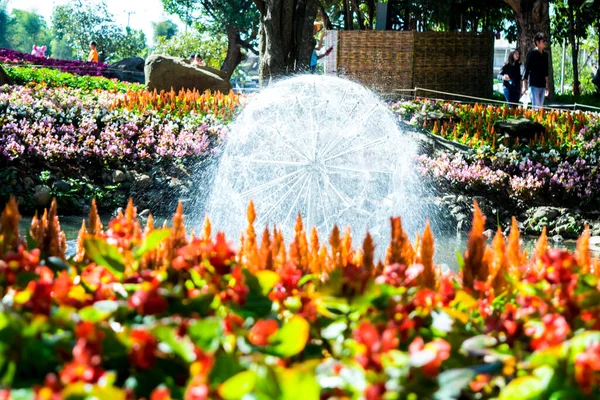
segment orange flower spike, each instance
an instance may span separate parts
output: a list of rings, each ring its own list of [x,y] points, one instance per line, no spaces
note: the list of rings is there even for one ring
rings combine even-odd
[[[320,272],[319,259],[319,249],[320,247],[318,233],[314,225],[311,229],[310,241],[309,264],[310,272],[316,274]]]
[[[84,242],[85,238],[88,233],[86,227],[85,218],[84,220],[83,218],[81,227],[78,233],[78,235],[76,243],[76,253],[74,257],[74,261],[79,262],[83,261],[85,257],[85,253]]]
[[[345,267],[351,259],[352,253],[352,244],[351,231],[350,227],[347,227],[344,233],[342,240],[341,253],[341,257],[342,265]]]
[[[201,239],[204,240],[210,240],[212,227],[211,222],[207,214],[203,223],[202,230]]]
[[[534,256],[536,260],[540,260],[541,258],[550,248],[547,235],[546,226],[542,227],[542,232],[538,239],[536,243],[534,252]]]
[[[582,273],[587,273],[591,272],[592,262],[589,246],[590,236],[591,236],[590,231],[588,226],[586,224],[584,231],[578,239],[575,251],[575,257],[578,266],[582,268]]]
[[[15,197],[11,196],[8,202],[7,202],[0,218],[0,237],[2,237],[2,241],[0,241],[0,257],[9,250],[16,251],[20,243],[19,230],[19,222],[21,219],[21,215],[19,214],[18,207]]]
[[[258,254],[256,239],[256,235],[253,224],[255,220],[256,216],[254,205],[251,200],[247,209],[247,218],[248,224],[245,237],[246,238],[242,251],[243,254],[242,259],[246,263],[250,270],[254,271],[258,270],[261,266],[260,260]]]
[[[265,227],[265,230],[263,232],[260,249],[260,253],[261,265],[263,269],[272,270],[273,266],[273,255],[272,250],[271,236],[268,227]]]
[[[33,239],[38,243],[40,243],[42,239],[42,234],[43,230],[42,225],[42,221],[38,216],[38,214],[37,210],[36,210],[32,219],[30,227],[30,234]]]
[[[44,232],[43,246],[39,250],[46,251],[48,256],[53,256],[58,257],[64,260],[65,259],[66,243],[66,239],[64,234],[61,230],[57,214],[57,208],[56,199],[53,199],[50,209],[47,215],[47,227],[46,232]]]
[[[187,245],[188,243],[184,224],[183,205],[181,201],[178,204],[176,211],[173,217],[173,221],[172,234],[171,236],[174,249],[178,249]]]
[[[144,229],[144,236],[148,236],[153,230],[154,232],[154,219],[152,214],[150,213],[148,216],[145,228]]]
[[[386,255],[386,264],[391,265],[396,263],[400,263],[402,247],[401,242],[402,232],[401,221],[400,217],[390,217],[391,227],[391,237],[390,244],[387,250]]]
[[[488,272],[486,266],[484,266],[484,259],[486,244],[486,239],[483,233],[484,231],[486,218],[482,213],[476,201],[474,201],[474,210],[472,228],[469,234],[468,246],[464,256],[463,279],[463,286],[466,288],[473,288],[476,280],[481,280],[480,277],[484,276],[484,282],[487,278]]]
[[[362,265],[369,271],[373,271],[374,267],[374,261],[375,245],[372,237],[368,231],[363,242],[363,252]]]
[[[492,242],[492,247],[493,255],[490,264],[490,282],[496,294],[502,293],[507,288],[506,276],[508,273],[508,265],[507,254],[506,241],[499,226]]]
[[[337,268],[341,266],[340,257],[341,242],[339,228],[335,224],[330,235],[329,243],[331,247],[331,257],[333,265],[333,268]]]
[[[90,210],[88,218],[89,232],[90,235],[97,235],[102,233],[103,227],[101,220],[99,216],[95,199],[92,199]]]
[[[437,275],[434,263],[434,237],[430,225],[430,221],[427,220],[419,248],[419,255],[421,263],[424,267],[421,277],[423,286],[431,289],[435,289],[437,285]]]

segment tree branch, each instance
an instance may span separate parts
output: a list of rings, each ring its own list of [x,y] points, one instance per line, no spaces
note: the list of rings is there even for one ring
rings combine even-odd
[[[261,15],[264,15],[266,11],[266,7],[265,2],[264,0],[254,0],[254,2]]]
[[[506,3],[512,8],[514,12],[518,13],[520,12],[521,4],[521,0],[502,0]]]

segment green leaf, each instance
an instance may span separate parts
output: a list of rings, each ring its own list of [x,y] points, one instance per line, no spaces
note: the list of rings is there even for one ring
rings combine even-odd
[[[541,398],[544,391],[544,386],[542,382],[538,377],[530,376],[525,376],[519,377],[511,381],[500,393],[498,400],[511,400],[515,399],[526,400],[535,400]]]
[[[269,339],[270,346],[267,350],[277,355],[283,357],[291,357],[299,353],[304,349],[309,338],[309,334],[310,324],[303,318],[299,316],[294,316],[280,329]]]
[[[104,266],[119,279],[121,278],[125,269],[124,260],[118,249],[114,246],[101,239],[93,237],[87,237],[84,241],[84,246],[87,256],[98,265]]]
[[[213,319],[208,319],[198,320],[188,327],[188,334],[192,341],[199,347],[208,352],[213,352],[218,349],[222,333],[220,320],[212,318]]]
[[[141,259],[145,254],[154,249],[163,241],[167,239],[171,234],[171,229],[161,229],[152,231],[145,239],[141,246],[137,248],[134,252],[134,258],[137,260]]]
[[[319,400],[321,389],[316,379],[315,366],[313,362],[309,362],[304,364],[295,366],[293,369],[286,369],[280,368],[277,372],[279,379],[280,386],[282,391],[282,396],[278,400],[296,400],[300,398],[303,400]]]
[[[459,369],[453,369],[445,371],[439,374],[438,381],[439,390],[434,395],[434,400],[446,400],[459,398],[461,393],[471,382],[477,374],[475,371],[467,368],[461,368]]]
[[[18,274],[17,277],[16,282],[17,286],[21,288],[25,288],[28,284],[30,282],[38,279],[39,275],[32,271],[28,271],[30,272],[23,272]]]
[[[61,259],[62,258],[56,257],[48,257],[46,260],[46,265],[50,267],[54,272],[65,270],[69,270],[70,266]]]
[[[160,341],[169,346],[173,353],[178,356],[187,363],[193,362],[195,358],[194,347],[189,338],[178,338],[175,331],[175,328],[163,325],[162,326],[158,326],[151,330],[151,331]]]
[[[213,385],[217,385],[224,382],[230,378],[243,370],[237,358],[227,354],[219,354],[216,358],[215,363],[209,375],[209,382]]]
[[[244,269],[243,272],[245,276],[246,284],[249,288],[249,292],[246,298],[246,301],[243,307],[232,306],[236,313],[243,317],[249,317],[249,316],[262,318],[267,316],[271,312],[272,306],[272,302],[268,297],[263,294],[263,290],[256,276],[246,269]]]
[[[251,370],[255,372],[257,376],[256,388],[255,391],[258,395],[262,395],[268,399],[279,399],[281,396],[281,390],[277,378],[276,374],[272,367],[265,365],[255,363],[250,366]]]
[[[251,371],[244,371],[235,375],[219,386],[218,391],[219,395],[225,400],[240,400],[247,394],[252,392],[256,385],[257,377],[255,372]]]
[[[266,296],[280,280],[280,276],[276,272],[268,270],[260,270],[255,275],[262,289],[262,294]]]
[[[78,312],[79,315],[82,320],[96,323],[108,319],[118,308],[118,304],[113,301],[99,301],[90,306],[85,307]]]
[[[600,331],[587,331],[582,333],[575,336],[567,342],[567,347],[568,345],[570,355],[569,358],[570,364],[573,365],[578,354],[585,351],[587,348],[593,344],[600,343]]]

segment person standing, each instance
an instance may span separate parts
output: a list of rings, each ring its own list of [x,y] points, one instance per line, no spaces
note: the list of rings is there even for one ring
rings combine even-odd
[[[535,110],[543,107],[544,101],[544,97],[548,95],[549,91],[549,60],[548,53],[543,52],[547,45],[547,40],[543,33],[537,33],[534,38],[536,47],[528,53],[525,66],[525,71],[523,77],[523,89],[522,93],[526,94],[528,82],[529,83],[532,106]]]
[[[99,57],[98,52],[96,46],[96,42],[94,41],[93,40],[90,44],[90,52],[88,56],[88,62],[93,62],[97,63],[99,61]]]
[[[499,77],[503,82],[504,88],[504,95],[508,103],[515,103],[509,105],[515,105],[519,102],[521,83],[521,69],[520,54],[518,50],[512,50],[509,54],[507,60],[500,70]]]

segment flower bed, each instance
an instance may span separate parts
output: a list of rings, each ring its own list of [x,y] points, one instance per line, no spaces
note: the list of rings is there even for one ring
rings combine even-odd
[[[198,164],[213,154],[214,149],[227,132],[226,124],[238,105],[237,95],[205,95],[179,99],[174,94],[173,99],[181,109],[176,115],[151,109],[129,110],[118,104],[121,100],[130,104],[134,92],[123,94],[104,91],[85,91],[81,89],[5,86],[0,89],[0,182],[8,184],[0,186],[0,204],[7,200],[10,193],[18,193],[29,210],[35,206],[27,200],[34,198],[35,185],[45,185],[60,199],[68,197],[88,198],[98,195],[97,187],[110,186],[112,191],[120,181],[114,177],[115,171],[136,171],[160,182],[187,180]],[[77,212],[83,207],[63,202],[62,206]],[[176,197],[180,191],[166,185],[161,185]],[[115,198],[116,205],[123,200]]]
[[[423,127],[447,139],[471,146],[472,150],[466,154],[444,154],[437,156],[419,156],[418,163],[423,174],[431,177],[442,189],[475,195],[492,195],[506,202],[517,202],[525,206],[548,205],[594,209],[600,200],[600,170],[597,163],[600,158],[600,118],[596,114],[552,111],[547,112],[478,105],[466,105],[426,102],[392,104],[392,109],[404,120]],[[497,142],[493,126],[497,119],[523,117],[539,122],[546,127],[546,134],[533,140],[527,144]]]
[[[74,259],[65,259],[65,244],[54,205],[40,218],[34,217],[27,242],[19,236],[17,205],[11,200],[0,219],[0,290],[3,306],[0,347],[2,381],[14,395],[27,396],[34,392],[40,399],[93,396],[100,398],[269,399],[318,399],[363,398],[368,399],[427,398],[504,399],[579,398],[600,396],[597,359],[600,354],[599,264],[590,260],[588,231],[579,240],[575,254],[550,249],[544,232],[529,260],[523,255],[516,223],[507,239],[499,231],[489,247],[483,234],[485,219],[475,204],[473,224],[460,275],[442,274],[434,267],[434,239],[428,226],[413,247],[397,218],[392,218],[392,236],[385,261],[374,261],[374,244],[367,234],[361,249],[353,249],[349,233],[341,237],[337,227],[332,231],[329,248],[322,247],[315,233],[308,235],[300,219],[289,249],[278,231],[258,239],[254,229],[254,208],[249,206],[248,227],[236,253],[221,234],[212,235],[209,220],[199,236],[187,237],[180,206],[170,227],[155,230],[151,216],[145,229],[140,225],[132,203],[104,229],[94,206],[81,231]]]
[[[57,87],[66,87],[77,88],[85,90],[105,90],[125,92],[132,90],[138,91],[143,89],[145,85],[132,84],[115,79],[111,79],[99,76],[84,76],[48,68],[26,67],[18,67],[15,66],[6,68],[8,74],[14,83],[19,85]]]
[[[36,56],[5,48],[0,48],[0,63],[17,64],[27,64],[35,66],[52,68],[71,73],[81,75],[102,76],[104,72],[109,66],[108,64],[90,62],[86,62],[75,60],[67,60],[48,58]]]

